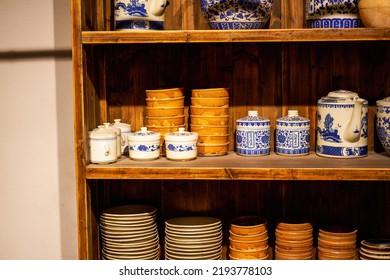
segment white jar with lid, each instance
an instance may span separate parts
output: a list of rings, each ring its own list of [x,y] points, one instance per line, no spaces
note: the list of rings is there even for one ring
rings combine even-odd
[[[306,155],[310,153],[310,120],[306,118],[298,116],[298,110],[288,110],[288,115],[284,117],[280,118],[276,120],[276,153],[280,155],[295,156],[302,155]]]
[[[117,145],[117,157],[119,158],[121,155],[121,130],[118,128],[114,127],[109,123],[103,123],[105,129],[114,131],[116,133]]]
[[[159,158],[160,152],[160,144],[161,134],[156,132],[150,131],[147,130],[147,127],[141,127],[141,130],[128,135],[129,147],[129,158],[136,160],[153,160]]]
[[[105,164],[115,162],[117,159],[117,136],[115,132],[107,129],[103,126],[97,126],[99,127],[89,132],[89,140],[90,162],[92,163]]]
[[[250,110],[247,117],[241,118],[236,121],[236,153],[240,155],[249,156],[257,156],[268,155],[270,152],[270,120],[259,116],[257,111]]]
[[[113,127],[118,128],[121,130],[121,152],[124,156],[125,155],[129,153],[128,142],[128,136],[130,132],[131,134],[131,125],[126,123],[122,123],[121,120],[121,119],[114,119],[114,123],[112,125]]]
[[[166,157],[171,160],[176,160],[183,161],[195,159],[197,155],[197,147],[198,133],[185,131],[184,127],[179,127],[179,131],[167,133],[164,137],[165,141],[165,145]]]

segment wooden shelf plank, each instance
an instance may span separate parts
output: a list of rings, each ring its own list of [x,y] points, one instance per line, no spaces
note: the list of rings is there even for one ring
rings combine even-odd
[[[338,180],[363,181],[390,180],[390,157],[386,154],[381,154],[370,152],[368,157],[352,159],[337,159],[320,157],[313,153],[307,156],[297,157],[286,157],[273,154],[262,157],[242,157],[230,151],[227,155],[218,157],[198,157],[194,160],[182,162],[171,161],[163,157],[153,161],[136,161],[123,157],[115,163],[106,165],[91,164],[86,167],[86,179],[158,179],[225,180]]]
[[[274,29],[252,30],[175,30],[153,31],[143,31],[139,30],[129,31],[82,31],[82,44],[106,44],[129,43],[187,43],[238,42],[301,42],[324,41],[367,41],[390,40],[390,29],[371,28],[335,29]]]

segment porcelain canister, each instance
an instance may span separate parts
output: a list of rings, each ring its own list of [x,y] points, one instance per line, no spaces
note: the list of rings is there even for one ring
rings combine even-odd
[[[118,128],[113,126],[109,123],[103,123],[105,129],[114,131],[116,133],[117,139],[117,145],[116,143],[117,151],[117,157],[119,158],[121,155],[121,132],[120,128]]]
[[[270,120],[258,116],[258,111],[249,110],[247,116],[236,121],[236,153],[240,155],[249,156],[257,156],[268,155],[270,152]]]
[[[155,29],[159,30],[163,29],[165,8],[170,3],[166,0],[115,0],[115,8],[114,12],[115,16],[115,29],[118,30],[141,29]]]
[[[165,147],[166,157],[171,160],[177,160],[182,161],[195,159],[197,155],[197,149],[198,133],[185,131],[184,127],[180,127],[178,132],[172,132],[165,134],[164,138],[165,140]]]
[[[160,144],[161,134],[156,132],[150,131],[147,130],[147,127],[141,127],[141,130],[136,132],[131,133],[128,135],[129,147],[129,158],[136,160],[153,160],[159,158],[160,152]]]
[[[306,155],[310,153],[310,120],[306,118],[298,116],[298,110],[289,110],[287,116],[280,118],[276,120],[276,153],[280,155],[296,156],[301,155]]]
[[[131,134],[131,125],[126,123],[122,123],[121,120],[122,119],[114,119],[114,123],[112,125],[113,127],[118,128],[121,130],[121,153],[125,155],[129,153],[128,144],[128,136],[130,132]]]
[[[368,121],[368,102],[359,97],[357,93],[345,90],[332,91],[326,96],[317,101],[317,140],[316,153],[321,156],[339,158],[353,158],[366,156],[368,152],[368,133],[367,129]]]
[[[377,107],[376,110],[376,128],[379,139],[383,147],[387,152],[390,156],[390,97],[380,100],[376,102]]]
[[[116,148],[117,140],[117,135],[114,131],[105,129],[106,128],[102,125],[97,128],[89,132],[89,141],[90,161],[91,163],[104,164],[115,162],[117,159],[117,146]]]

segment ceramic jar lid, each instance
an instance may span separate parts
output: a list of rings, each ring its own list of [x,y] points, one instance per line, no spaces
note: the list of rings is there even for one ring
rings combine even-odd
[[[298,115],[298,110],[288,110],[288,115],[277,119],[276,122],[277,125],[281,125],[285,124],[294,123],[294,125],[300,124],[301,125],[305,125],[309,126],[310,124],[310,120],[306,118],[302,117]]]
[[[258,112],[253,110],[249,110],[251,111],[248,111],[248,116],[238,119],[236,122],[237,127],[242,127],[250,129],[253,128],[257,128],[267,126],[269,126],[271,120],[258,116]]]
[[[131,141],[160,141],[161,135],[161,134],[156,132],[150,131],[147,130],[147,127],[141,127],[141,130],[133,133],[130,133],[128,136],[128,140]]]
[[[114,119],[114,123],[111,125],[114,127],[121,129],[121,132],[131,132],[131,125],[126,123],[122,123],[121,120],[122,119]]]
[[[175,142],[180,141],[178,142],[186,141],[184,142],[191,141],[197,141],[198,137],[198,133],[185,131],[184,127],[179,127],[179,131],[175,132],[172,132],[165,134],[165,140],[168,141],[173,141]]]
[[[354,104],[356,100],[356,99],[360,99],[357,93],[351,91],[345,90],[337,90],[335,91],[329,92],[327,96],[322,97],[318,102],[321,103],[333,103],[350,104]]]
[[[116,139],[117,135],[115,131],[106,129],[104,125],[99,125],[98,128],[96,128],[89,132],[89,138],[92,139],[97,140],[114,139],[112,138]]]

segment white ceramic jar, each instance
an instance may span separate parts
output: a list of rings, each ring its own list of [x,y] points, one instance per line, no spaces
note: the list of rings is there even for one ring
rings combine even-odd
[[[185,131],[184,127],[180,127],[178,132],[171,132],[164,135],[165,143],[165,147],[166,157],[171,160],[185,161],[195,159],[197,155],[197,149],[198,133],[194,132],[189,132]]]
[[[89,132],[89,142],[90,162],[100,164],[106,164],[114,162],[117,160],[117,136],[115,132],[111,130],[107,130],[104,126],[98,126],[98,128],[93,130]]]
[[[131,125],[126,123],[122,123],[121,120],[122,119],[114,119],[114,123],[112,125],[113,127],[118,128],[121,130],[121,152],[123,155],[127,155],[129,153],[128,142],[128,136],[131,132]]]
[[[310,153],[310,120],[306,118],[300,117],[297,110],[288,110],[288,115],[284,117],[280,118],[276,120],[276,129],[275,133],[276,145],[276,153],[280,155],[295,156],[302,155],[306,155]]]
[[[141,127],[141,130],[128,135],[129,147],[129,158],[136,160],[151,160],[158,159],[160,154],[160,144],[161,134],[156,132],[150,131],[147,130],[147,127]]]
[[[119,158],[121,155],[121,129],[116,127],[114,127],[109,123],[103,123],[105,129],[114,131],[116,133],[117,145],[116,143],[117,151],[117,157]]]
[[[247,117],[241,118],[236,121],[236,153],[240,155],[249,156],[257,156],[268,155],[270,152],[270,120],[259,116],[257,111],[250,110]]]

